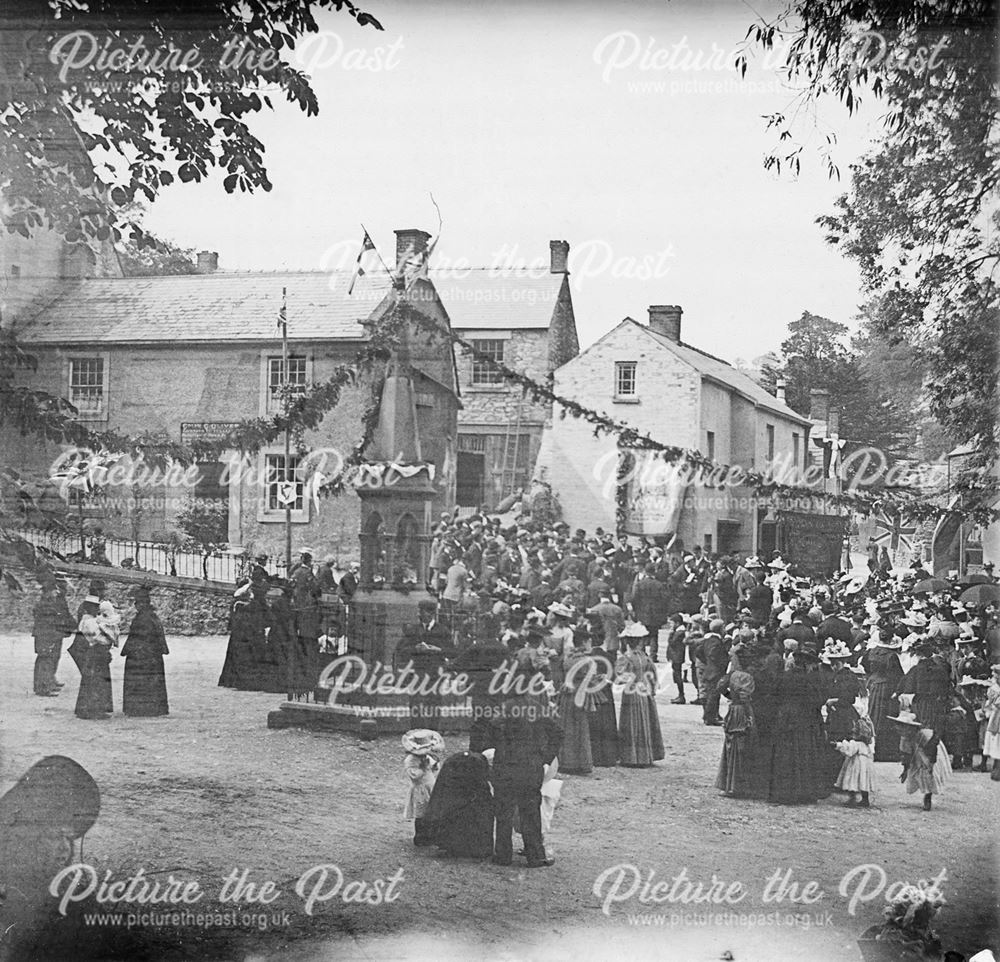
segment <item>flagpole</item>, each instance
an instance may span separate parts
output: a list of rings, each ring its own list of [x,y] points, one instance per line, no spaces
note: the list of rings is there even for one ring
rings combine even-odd
[[[286,421],[284,435],[284,480],[286,485],[291,480],[290,461],[290,426],[288,422],[289,396],[288,342],[287,335],[287,288],[283,287],[281,316],[282,320],[282,384],[284,401],[283,405]],[[285,493],[286,498],[285,511],[285,548],[286,578],[291,573],[292,538],[291,518],[292,502],[287,497],[288,490],[286,486]]]
[[[377,246],[376,247],[372,241],[372,248],[375,252],[386,273],[392,276],[392,272],[387,266],[382,258]],[[370,234],[363,223],[361,225],[364,233],[363,236],[371,238]]]

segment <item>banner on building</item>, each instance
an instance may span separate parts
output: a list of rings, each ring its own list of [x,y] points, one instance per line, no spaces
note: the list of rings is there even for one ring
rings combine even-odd
[[[181,443],[186,444],[196,441],[215,441],[223,438],[240,427],[240,422],[183,422],[180,426]]]
[[[635,450],[628,452],[629,466],[623,479],[624,487],[622,506],[622,529],[625,533],[641,536],[668,536],[677,532],[688,483],[679,479],[676,471],[653,451]]]
[[[850,518],[840,515],[824,515],[779,510],[777,514],[778,524],[778,546],[784,560],[794,565],[798,574],[812,576],[827,576],[841,568],[844,542]]]

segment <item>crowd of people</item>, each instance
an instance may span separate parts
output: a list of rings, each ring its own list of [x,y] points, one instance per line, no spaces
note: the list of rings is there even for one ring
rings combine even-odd
[[[1000,595],[990,562],[969,581],[933,579],[918,561],[895,575],[883,549],[870,551],[866,576],[836,573],[827,578],[801,578],[776,552],[768,558],[706,555],[700,548],[663,547],[602,532],[570,532],[567,526],[507,528],[486,515],[457,520],[444,516],[435,533],[428,582],[441,607],[426,619],[442,619],[448,638],[465,640],[464,654],[430,639],[415,649],[437,653],[428,667],[458,670],[483,665],[493,669],[505,656],[547,678],[563,737],[558,757],[562,772],[583,773],[603,764],[649,764],[663,757],[662,736],[653,698],[662,677],[656,666],[664,653],[676,691],[672,703],[701,705],[703,724],[723,727],[724,741],[717,784],[723,794],[786,803],[814,802],[840,791],[849,807],[870,807],[874,762],[902,762],[901,782],[929,808],[954,768],[988,772],[1000,781]],[[579,691],[584,673],[572,671],[581,658],[603,665],[606,689]],[[474,720],[470,749],[484,743]],[[624,682],[614,725],[616,682]]]
[[[488,777],[498,839],[491,854],[509,862],[508,827],[516,810],[530,864],[545,862],[543,842],[535,831],[547,771],[584,776],[598,766],[652,767],[666,755],[656,693],[672,682],[671,704],[698,706],[700,723],[723,730],[716,785],[723,795],[789,804],[814,802],[840,792],[849,808],[871,806],[875,763],[902,763],[900,782],[929,809],[954,770],[989,772],[1000,782],[1000,594],[991,563],[970,579],[933,579],[918,561],[900,573],[871,556],[866,574],[802,577],[775,552],[767,558],[721,555],[596,531],[592,536],[560,524],[507,526],[486,514],[460,519],[445,514],[434,532],[425,595],[394,653],[394,666],[432,677],[462,674],[469,678],[472,719],[469,746],[446,783],[479,799],[486,753],[496,752]],[[332,558],[314,568],[312,549],[304,549],[285,579],[271,575],[262,554],[233,600],[230,636],[220,686],[285,693],[290,698],[313,698],[324,653],[332,657],[346,641],[346,615],[358,585],[356,568],[341,568]],[[59,644],[68,629],[76,633],[70,651],[82,674],[76,714],[85,718],[106,718],[113,708],[109,664],[118,642],[119,620],[96,581],[74,620],[70,618],[60,586],[47,583],[36,611],[36,694],[53,697]],[[136,611],[125,647],[125,714],[166,714],[163,659],[168,649],[146,588],[133,592]],[[442,694],[431,685],[409,696],[426,744],[439,751],[437,729],[447,728]],[[455,843],[438,816],[434,832],[417,824],[418,845],[442,836],[445,846],[479,848],[464,837]],[[424,786],[438,768],[416,761],[407,773]],[[412,814],[431,802],[430,791],[409,804]],[[494,683],[503,673],[529,690]]]

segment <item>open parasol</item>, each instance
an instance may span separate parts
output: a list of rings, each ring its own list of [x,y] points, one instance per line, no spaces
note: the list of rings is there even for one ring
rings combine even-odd
[[[928,578],[918,582],[912,587],[911,592],[913,595],[919,594],[937,592],[949,590],[951,586],[948,582],[940,578]]]
[[[983,605],[1000,602],[1000,585],[992,584],[976,584],[965,590],[960,596],[960,601],[964,604],[979,605]]]

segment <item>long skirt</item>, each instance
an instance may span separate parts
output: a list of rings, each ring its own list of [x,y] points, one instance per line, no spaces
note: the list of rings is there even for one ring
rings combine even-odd
[[[590,732],[590,740],[593,763],[595,767],[612,767],[617,764],[619,757],[618,727],[614,702],[609,691],[607,699],[598,703],[594,712],[588,713],[588,721]]]
[[[233,625],[222,670],[218,682],[218,686],[244,691],[257,691],[268,690],[264,685],[267,666],[266,661],[266,648],[263,623],[257,618],[237,612],[233,618]]]
[[[821,760],[822,745],[817,727],[808,720],[800,717],[795,725],[782,725],[780,716],[772,748],[772,762],[768,795],[770,801],[782,804],[812,803],[830,793],[830,788],[825,788]]]
[[[733,796],[741,798],[750,797],[754,794],[754,771],[752,761],[755,739],[753,729],[726,734],[715,787]]]
[[[754,792],[754,755],[757,748],[757,735],[750,715],[745,705],[735,702],[730,707],[724,723],[725,738],[715,788],[735,797],[751,797]]]
[[[142,658],[131,655],[126,657],[125,663],[123,687],[123,711],[125,715],[135,717],[150,717],[168,715],[169,711],[163,659],[162,655],[147,656]]]
[[[273,693],[287,693],[289,677],[289,649],[291,645],[289,634],[289,626],[285,624],[276,624],[271,626],[267,635],[266,648],[266,663],[262,666],[261,679],[261,690]]]
[[[948,709],[948,696],[918,693],[914,695],[912,703],[912,711],[925,728],[930,728],[940,738],[944,738],[945,730],[945,719]]]
[[[619,727],[619,747],[621,764],[629,766],[648,766],[665,757],[663,740],[654,698],[650,695],[627,691],[623,693]]]
[[[869,681],[868,691],[869,697],[869,716],[875,729],[874,762],[899,762],[899,737],[888,717],[898,715],[898,700],[892,697],[892,686],[888,681]]]
[[[81,682],[75,709],[77,717],[89,719],[101,718],[113,712],[113,703],[110,667],[111,657],[110,649],[102,645],[92,645],[81,657]]]
[[[296,635],[291,638],[288,665],[288,681],[287,688],[289,693],[298,695],[309,694],[315,691],[319,678],[318,639]],[[421,724],[417,727],[429,728],[434,726]]]
[[[588,718],[591,713],[575,703],[575,694],[571,691],[560,692],[558,703],[558,712],[563,731],[563,740],[559,752],[560,768],[561,772],[582,774],[592,772],[593,762],[590,729]]]
[[[479,858],[492,855],[494,840],[494,806],[488,779],[489,767],[487,760],[479,753],[465,752],[451,756],[446,760],[439,773],[423,817],[430,839],[449,856]]]

